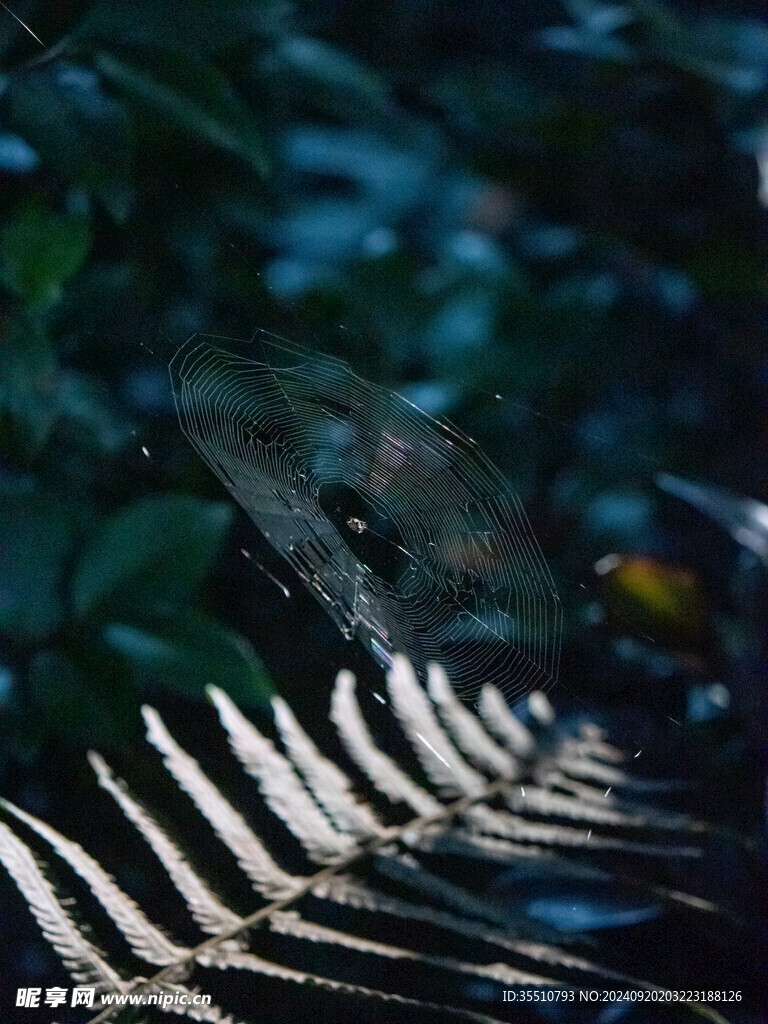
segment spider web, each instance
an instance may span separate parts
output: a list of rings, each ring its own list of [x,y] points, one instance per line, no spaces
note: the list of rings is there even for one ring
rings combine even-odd
[[[517,495],[471,439],[446,421],[433,419],[401,396],[360,378],[342,361],[261,333],[258,345],[196,335],[177,352],[169,366],[181,429],[277,552],[285,557],[347,638],[358,638],[379,663],[388,667],[395,652],[405,654],[421,673],[429,661],[443,665],[457,693],[471,700],[486,681],[496,683],[511,699],[554,682],[558,669],[561,611],[553,580]]]

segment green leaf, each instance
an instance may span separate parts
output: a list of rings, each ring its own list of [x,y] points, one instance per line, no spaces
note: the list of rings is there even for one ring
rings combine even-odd
[[[36,714],[25,716],[22,726],[32,737],[47,740],[54,736],[61,742],[95,744],[121,744],[130,742],[134,726],[135,707],[139,699],[121,658],[103,644],[81,643],[78,650],[48,649],[37,652],[30,663],[28,680],[31,699]]]
[[[7,98],[10,123],[23,138],[34,146],[48,169],[76,184],[94,190],[112,217],[120,223],[127,218],[130,196],[131,125],[122,104],[102,91],[98,77],[89,69],[71,64],[57,64],[53,66],[11,77]]]
[[[64,616],[64,571],[74,545],[75,521],[63,505],[51,497],[37,494],[5,494],[0,494],[0,629],[23,641],[39,640],[57,629]]]
[[[149,496],[107,518],[79,561],[72,585],[72,599],[76,614],[81,617],[99,611],[133,615],[187,599],[205,576],[230,524],[233,512],[230,505],[208,502],[182,495]]]
[[[108,53],[96,54],[95,64],[104,76],[134,100],[161,118],[164,124],[170,123],[177,128],[216,147],[230,152],[247,161],[261,175],[267,175],[268,159],[255,116],[240,98],[225,77],[211,64],[198,55],[174,50],[162,50],[150,68],[144,68]]]
[[[109,645],[129,660],[138,681],[143,684],[152,683],[198,698],[204,695],[206,686],[213,684],[223,687],[235,700],[250,704],[265,703],[274,691],[274,687],[263,665],[246,639],[206,616],[195,614],[140,626],[123,623],[111,623],[104,628],[103,637]]]
[[[53,305],[60,299],[64,282],[78,271],[83,264],[90,248],[90,232],[87,224],[82,220],[58,214],[38,206],[30,206],[23,209],[0,233],[0,282],[30,307],[43,310]]]
[[[25,457],[35,454],[45,446],[58,414],[58,385],[57,362],[44,320],[40,315],[19,309],[9,317],[0,341],[0,407],[9,419],[14,440]]]

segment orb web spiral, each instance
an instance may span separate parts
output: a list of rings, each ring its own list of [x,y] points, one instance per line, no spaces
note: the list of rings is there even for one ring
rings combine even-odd
[[[344,362],[261,333],[257,344],[194,336],[175,355],[169,368],[181,427],[194,447],[271,544],[292,566],[347,638],[358,638],[379,663],[389,667],[393,654],[404,653],[420,674],[431,661],[443,666],[458,694],[471,701],[484,683],[493,681],[512,699],[548,685],[558,676],[561,612],[553,580],[517,495],[473,441],[448,422],[432,418],[399,395],[359,378]]]

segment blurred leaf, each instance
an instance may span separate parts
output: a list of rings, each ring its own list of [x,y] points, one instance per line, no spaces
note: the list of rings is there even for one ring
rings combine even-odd
[[[720,682],[692,686],[687,692],[686,707],[686,719],[691,722],[708,722],[722,717],[727,714],[731,704],[731,696],[729,690]]]
[[[624,4],[606,3],[601,0],[564,0],[563,5],[572,18],[586,27],[591,31],[609,33],[624,27],[632,22],[636,16],[629,6]]]
[[[645,3],[646,10],[653,33],[653,42],[666,59],[682,68],[723,88],[748,95],[759,93],[765,89],[768,63],[768,39],[764,32],[756,31],[756,22],[742,17],[719,17],[705,16],[694,21],[678,19],[666,5]]]
[[[28,730],[35,736],[45,740],[52,736],[71,743],[100,744],[123,744],[131,737],[126,725],[135,710],[136,694],[126,678],[118,657],[102,647],[69,652],[54,649],[36,652],[29,667],[29,688],[37,713],[28,720]]]
[[[765,271],[765,262],[762,252],[753,251],[744,245],[720,236],[693,249],[688,258],[687,272],[705,293],[718,299],[737,300],[764,299],[768,294]]]
[[[146,627],[114,622],[106,626],[103,635],[109,645],[129,660],[137,679],[143,683],[150,682],[199,698],[204,695],[206,686],[214,684],[224,688],[235,700],[249,704],[266,702],[274,687],[263,665],[246,639],[205,616],[199,614],[158,621]]]
[[[166,126],[170,123],[188,134],[203,139],[211,145],[228,151],[246,160],[262,176],[268,172],[268,159],[264,142],[258,129],[256,117],[239,97],[227,79],[215,67],[197,55],[179,50],[165,49],[157,54],[150,71],[106,52],[95,56],[96,65],[105,77],[134,100],[160,117]]]
[[[641,490],[632,490],[626,488],[619,490],[602,490],[588,503],[582,519],[583,527],[604,542],[609,538],[611,543],[627,548],[642,545],[651,535],[653,524],[653,506],[647,494]],[[612,434],[618,434],[617,426],[606,417],[603,423],[596,423],[600,432],[594,440],[584,430],[586,446],[591,444],[595,455],[599,452],[600,441],[604,438],[609,441]]]
[[[21,210],[0,234],[0,282],[29,306],[44,309],[56,303],[61,297],[63,283],[80,269],[90,249],[90,234],[87,224],[79,219],[58,214],[38,206],[30,206]]]
[[[604,577],[603,590],[607,606],[612,616],[634,631],[645,630],[655,640],[666,640],[676,647],[700,637],[705,630],[707,620],[704,598],[696,575],[690,570],[665,563],[651,557],[607,555],[596,564],[596,570]]]
[[[65,615],[63,580],[65,568],[73,550],[75,522],[62,503],[45,494],[0,494],[0,629],[24,641],[38,640],[56,630]]]
[[[57,381],[57,363],[45,323],[41,317],[19,310],[9,317],[1,338],[0,353],[0,407],[9,419],[13,438],[26,457],[38,453],[46,443],[55,422],[58,410]]]
[[[599,895],[575,894],[571,891],[558,895],[543,895],[531,900],[526,907],[528,915],[566,933],[628,927],[652,920],[659,915],[659,907],[652,905],[640,905],[623,898],[603,894]]]
[[[86,686],[82,674],[70,658],[56,650],[42,650],[35,654],[30,664],[29,673],[29,682],[30,688],[42,712],[43,722],[35,722],[35,730],[46,731],[46,720],[58,720],[58,725],[62,732],[70,732],[80,721],[84,711],[93,706],[92,700],[84,701]]]
[[[79,43],[97,43],[110,46],[152,48],[163,44],[171,38],[175,45],[198,51],[210,52],[216,48],[239,41],[248,25],[248,18],[243,16],[249,7],[240,0],[185,0],[184,4],[170,5],[164,0],[97,0],[90,8],[73,33],[73,38]],[[268,8],[270,4],[261,2],[259,8]],[[272,6],[278,6],[283,0],[274,0]]]
[[[713,485],[704,485],[665,473],[656,476],[656,483],[664,491],[690,504],[730,533],[737,542],[755,553],[764,563],[768,564],[768,506],[756,500],[740,496]]]
[[[15,677],[13,672],[5,665],[0,662],[0,709],[8,704],[14,689],[15,683]]]
[[[356,97],[378,105],[387,99],[387,90],[382,80],[368,68],[353,57],[322,41],[308,37],[292,35],[285,38],[278,48],[278,53],[291,69],[318,83],[352,93]]]
[[[74,371],[63,371],[59,373],[58,406],[62,424],[66,423],[77,430],[76,439],[79,448],[86,452],[93,447],[102,451],[115,452],[127,442],[130,436],[130,427],[104,393],[91,379]]]
[[[92,543],[83,553],[76,570],[72,586],[72,597],[76,614],[81,617],[93,613],[96,607],[106,605],[126,616],[186,598],[204,578],[230,524],[233,510],[229,505],[207,502],[187,496],[170,494],[147,497],[117,512],[105,521]]]
[[[622,62],[633,59],[633,49],[622,40],[606,31],[585,24],[578,27],[561,26],[551,27],[542,31],[541,38],[544,45],[552,49],[570,51],[585,57],[601,60]]]
[[[432,101],[438,104],[450,122],[473,137],[493,138],[504,147],[516,147],[525,143],[539,119],[547,113],[551,101],[536,84],[520,76],[510,76],[508,69],[491,63],[481,67],[468,68],[451,66],[433,82],[429,80],[424,84]]]
[[[94,190],[115,220],[121,222],[127,218],[130,195],[130,167],[131,133],[127,115],[121,104],[104,93],[97,76],[89,69],[72,64],[56,64],[56,66],[13,76],[7,93],[10,123],[37,151],[48,168],[74,183]]]
[[[40,161],[37,153],[25,140],[14,134],[2,134],[0,138],[0,171],[8,173],[19,174],[27,173],[36,169]]]

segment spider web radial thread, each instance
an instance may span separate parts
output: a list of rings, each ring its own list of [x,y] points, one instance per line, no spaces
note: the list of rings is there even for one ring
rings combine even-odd
[[[397,394],[359,378],[344,362],[262,333],[257,344],[195,335],[177,352],[169,366],[181,429],[275,550],[289,562],[347,638],[358,638],[379,663],[388,667],[395,652],[406,655],[421,675],[430,661],[442,664],[458,694],[471,701],[485,682],[494,682],[511,700],[553,683],[557,676],[560,646],[561,611],[553,580],[517,495],[475,443],[447,421],[434,419]],[[320,500],[323,485],[342,485],[358,495],[376,520],[393,526],[404,568],[395,580],[385,579],[359,557],[348,543],[370,516],[348,520],[349,531],[330,519]]]

